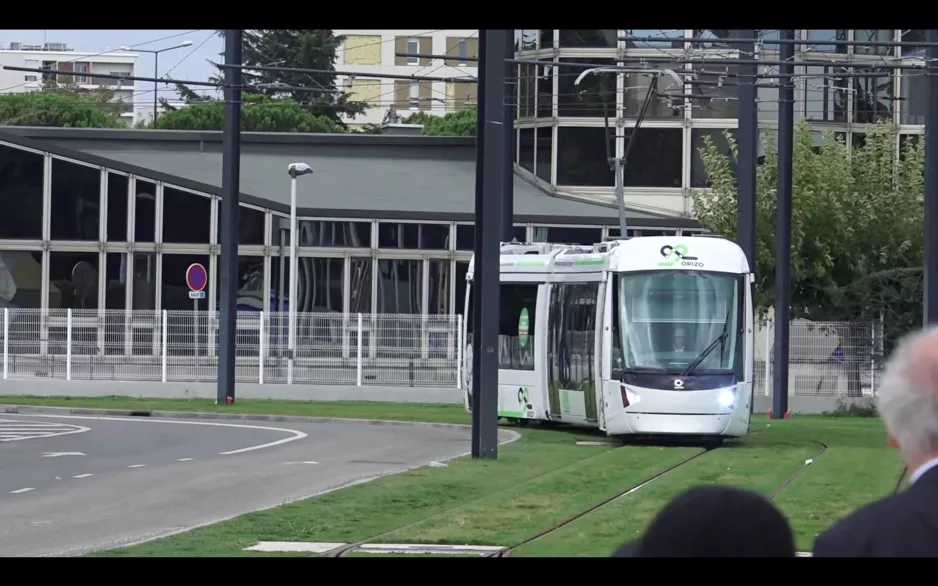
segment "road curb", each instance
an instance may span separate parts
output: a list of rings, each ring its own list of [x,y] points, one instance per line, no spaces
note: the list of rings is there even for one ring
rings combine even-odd
[[[319,417],[280,415],[193,412],[151,410],[134,410],[116,409],[59,407],[5,404],[0,406],[0,413],[21,414],[38,413],[72,415],[89,415],[152,418],[242,421],[313,423],[355,423],[369,425],[381,425],[471,430],[471,425],[435,422],[384,420],[329,417]],[[518,432],[506,429],[499,429],[499,433],[506,432],[511,437],[498,443],[507,444],[518,440],[522,436]]]

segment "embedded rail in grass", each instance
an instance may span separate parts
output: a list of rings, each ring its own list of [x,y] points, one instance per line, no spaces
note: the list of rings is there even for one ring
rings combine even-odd
[[[509,557],[514,550],[544,538],[566,527],[585,516],[602,508],[619,499],[634,493],[646,486],[668,474],[688,464],[694,460],[704,455],[721,448],[715,447],[708,447],[678,462],[670,467],[656,473],[608,498],[545,530],[531,537],[485,557]]]
[[[603,456],[608,452],[603,451],[592,456],[571,463],[563,467],[554,469],[528,479],[520,483],[508,486],[492,493],[486,494],[475,499],[461,503],[438,513],[405,525],[400,526],[375,536],[339,547],[326,553],[324,557],[338,558],[357,550],[360,546],[370,543],[389,535],[412,527],[431,519],[439,518],[459,509],[472,505],[483,500],[488,499],[549,476]]]
[[[521,547],[529,544],[555,533],[587,515],[598,511],[619,499],[632,494],[655,481],[672,472],[687,465],[692,461],[719,448],[711,447],[695,454],[662,471],[655,474],[609,498],[581,512],[530,538],[494,553],[485,557],[510,557],[511,553]],[[796,470],[771,492],[767,498],[771,501],[797,478],[808,466],[802,465]],[[827,445],[822,442],[811,440],[820,447],[812,459],[817,460],[827,449]]]

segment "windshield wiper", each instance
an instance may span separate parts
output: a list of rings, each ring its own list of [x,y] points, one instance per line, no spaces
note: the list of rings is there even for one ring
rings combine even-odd
[[[720,335],[707,346],[688,366],[684,371],[681,376],[689,376],[706,358],[716,347],[718,344],[721,345],[725,342],[729,335],[728,328],[731,309],[727,313],[727,314],[723,329]]]

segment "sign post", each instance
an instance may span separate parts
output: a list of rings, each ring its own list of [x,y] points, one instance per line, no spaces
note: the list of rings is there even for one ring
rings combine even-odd
[[[207,285],[207,273],[205,267],[199,263],[193,263],[186,269],[186,282],[190,290],[188,295],[193,301],[193,320],[194,332],[193,336],[196,361],[199,362],[199,345],[198,334],[199,330],[198,313],[198,300],[206,298],[205,288]]]

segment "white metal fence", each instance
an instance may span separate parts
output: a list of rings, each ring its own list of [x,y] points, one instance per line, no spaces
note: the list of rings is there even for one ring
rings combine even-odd
[[[435,316],[380,314],[302,313],[297,315],[296,354],[291,370],[288,349],[288,314],[240,312],[237,319],[236,372],[237,382],[269,384],[311,384],[460,387],[462,358],[462,315]],[[3,380],[46,379],[176,382],[215,382],[218,364],[218,313],[188,311],[46,310],[6,308],[2,310]],[[876,324],[793,320],[790,327],[789,394],[806,396],[875,396],[882,355]],[[771,395],[774,328],[772,322],[757,325],[755,355],[755,384],[757,393]]]
[[[236,333],[236,377],[238,382],[269,384],[315,384],[458,387],[460,378],[462,315],[433,316],[382,314],[301,313],[296,316],[296,353],[291,367],[288,348],[288,313],[238,313]],[[46,310],[3,308],[3,379],[49,379],[177,382],[215,382],[218,364],[219,313],[184,311],[146,311],[54,309]]]
[[[858,396],[875,397],[882,363],[882,329],[880,323],[814,322],[803,320],[792,320],[790,327],[789,366],[789,395],[838,397]],[[754,384],[758,393],[771,395],[773,387],[774,341],[775,331],[773,322],[759,324],[756,331]]]

